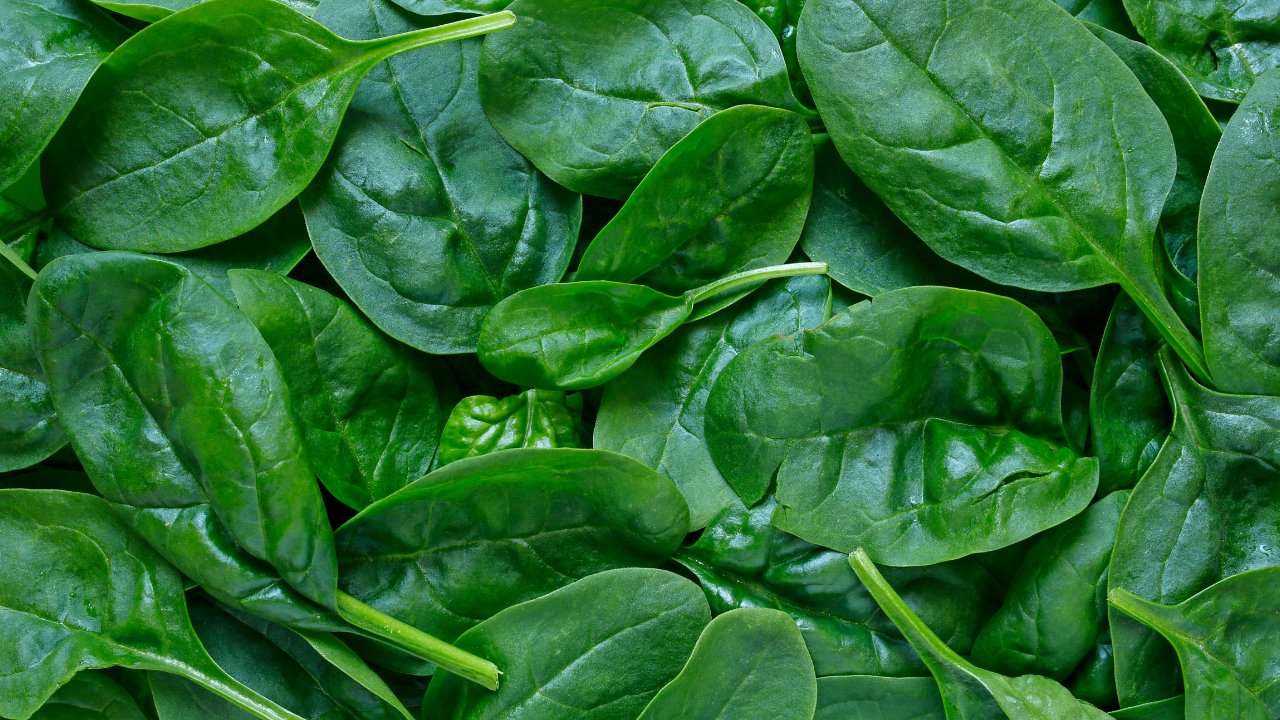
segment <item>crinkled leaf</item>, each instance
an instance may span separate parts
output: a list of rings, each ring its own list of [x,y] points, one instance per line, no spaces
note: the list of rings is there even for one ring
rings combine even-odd
[[[582,429],[583,398],[581,393],[567,394],[561,391],[531,389],[502,399],[484,395],[464,398],[454,406],[445,424],[441,439],[438,466],[443,466],[458,460],[503,450],[528,447],[551,448],[583,448]]]

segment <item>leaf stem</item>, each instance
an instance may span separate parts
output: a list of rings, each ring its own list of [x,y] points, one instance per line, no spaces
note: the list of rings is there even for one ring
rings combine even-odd
[[[17,254],[6,242],[0,241],[0,254],[11,263],[19,270],[33,280],[37,277],[37,273],[23,260]]]
[[[466,19],[440,26],[422,29],[388,37],[357,43],[368,47],[364,56],[374,58],[378,62],[407,51],[436,44],[446,43],[488,33],[515,25],[516,16],[509,11],[502,11],[497,13]]]
[[[212,666],[206,671],[185,664],[177,666],[167,663],[160,665],[163,670],[177,674],[195,682],[240,708],[264,720],[303,720],[305,719],[271,701],[234,679],[209,659]]]
[[[493,663],[453,646],[377,610],[342,592],[337,592],[338,610],[342,617],[353,625],[392,642],[398,646],[451,672],[491,690],[497,690],[500,672]]]
[[[1160,615],[1156,608],[1162,609],[1167,607],[1143,599],[1123,588],[1112,588],[1107,595],[1109,604],[1142,623],[1158,631],[1162,625],[1166,624],[1167,620]]]
[[[819,262],[809,262],[770,266],[730,275],[698,288],[688,291],[685,296],[691,298],[692,305],[717,295],[748,285],[762,282],[772,279],[805,275],[824,274],[828,273],[828,264]]]
[[[1164,339],[1174,350],[1198,381],[1210,388],[1214,387],[1207,365],[1203,349],[1162,293],[1162,289],[1156,288],[1148,292],[1148,288],[1123,282],[1122,286],[1146,316],[1150,319]]]

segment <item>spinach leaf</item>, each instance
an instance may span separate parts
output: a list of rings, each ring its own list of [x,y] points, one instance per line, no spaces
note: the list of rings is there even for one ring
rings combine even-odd
[[[714,618],[702,632],[690,658],[679,675],[659,691],[640,715],[638,720],[718,720],[725,717],[741,720],[812,720],[816,706],[817,688],[813,665],[797,626],[787,614],[771,609],[756,608],[734,610]]]
[[[547,720],[566,717],[566,708],[590,708],[574,712],[598,720],[633,720],[657,692],[680,672],[710,616],[705,599],[694,584],[677,575],[656,569],[626,568],[597,573],[539,598],[509,608],[474,627],[456,641],[459,647],[496,659],[506,676],[498,693],[481,692],[451,675],[433,678],[423,702],[424,720],[485,720],[508,717],[516,711],[523,720]]]
[[[1164,343],[1156,330],[1127,295],[1121,292],[1115,300],[1098,355],[1089,404],[1093,430],[1093,452],[1098,457],[1100,478],[1098,492],[1102,494],[1133,487],[1156,457],[1172,423],[1172,413],[1159,375],[1158,353]]]
[[[26,315],[26,300],[31,281],[15,267],[0,258],[0,472],[22,469],[44,460],[66,444],[67,436],[54,410],[46,378],[32,347]]]
[[[803,8],[804,0],[744,0],[743,4],[752,10],[767,25],[779,42],[785,59],[792,88],[797,100],[806,105],[812,106],[812,99],[796,56],[796,24]]]
[[[1133,706],[1112,712],[1111,714],[1115,720],[1185,720],[1185,699],[1182,694],[1169,699]]]
[[[909,227],[942,256],[997,283],[1044,291],[1067,291],[1119,282],[1199,377],[1208,378],[1201,347],[1164,297],[1154,254],[1153,232],[1176,171],[1175,147],[1166,122],[1131,71],[1104,44],[1062,10],[1039,0],[964,0],[943,5],[927,0],[893,1],[809,0],[800,21],[798,53],[824,122],[846,163]]]
[[[1118,707],[1118,702],[1115,675],[1114,652],[1104,605],[1101,621],[1102,627],[1099,631],[1098,641],[1064,683],[1075,697],[1106,710]],[[1100,598],[1106,592],[1105,580],[1100,586]]]
[[[508,7],[518,18],[512,30],[491,36],[484,44],[479,81],[484,110],[502,137],[555,181],[575,191],[624,200],[665,152],[701,122],[720,110],[745,103],[800,110],[789,86],[785,60],[768,27],[746,7],[734,0],[517,0]]]
[[[122,15],[149,23],[158,21],[174,13],[196,5],[203,0],[93,0],[97,5]],[[311,16],[318,4],[318,0],[276,0],[305,16]]]
[[[427,16],[437,16],[458,13],[479,14],[496,12],[505,9],[511,0],[397,0],[398,5],[418,15]]]
[[[826,273],[827,265],[820,263],[799,263],[755,269],[729,276],[673,297],[644,286],[605,281],[592,281],[547,285],[524,290],[501,301],[485,319],[479,339],[479,358],[486,369],[494,375],[511,383],[543,389],[581,389],[599,386],[628,369],[643,352],[673,332],[693,315],[695,304],[722,296],[740,297],[731,291],[777,278]]]
[[[522,289],[558,281],[568,265],[580,222],[581,197],[556,185],[503,141],[484,116],[477,84],[480,44],[477,38],[396,57],[374,67],[355,93],[327,161],[301,197],[318,256],[356,305],[386,333],[416,348],[433,353],[474,352],[481,321],[496,302]],[[326,0],[315,19],[342,36],[369,42],[396,32],[431,32],[436,20],[415,16],[383,0]]]
[[[669,294],[679,294],[733,273],[786,262],[799,239],[812,194],[814,172],[813,153],[809,130],[803,118],[791,111],[754,105],[741,105],[714,114],[663,154],[612,220],[596,236],[581,259],[575,281],[607,280],[639,283]]]
[[[1111,717],[1089,704],[1077,700],[1060,684],[1043,676],[1029,675],[1011,678],[979,668],[952,651],[901,600],[880,574],[871,559],[859,548],[849,557],[852,567],[884,611],[897,625],[914,648],[920,653],[938,683],[949,720],[971,720],[1006,717],[1010,720],[1040,720],[1044,718],[1059,720],[1100,720]]]
[[[1078,515],[1038,535],[1031,544],[1003,604],[975,640],[970,658],[975,665],[1010,676],[1041,675],[1063,682],[1096,646],[1100,626],[1106,623],[1105,591],[1107,570],[1119,520],[1129,493],[1121,490],[1103,498]]]
[[[1166,606],[1144,600],[1122,589],[1113,590],[1110,596],[1112,606],[1160,632],[1176,649],[1184,673],[1186,715],[1191,718],[1234,717],[1243,720],[1274,720],[1280,717],[1280,669],[1276,662],[1274,639],[1280,635],[1280,567],[1272,566],[1238,574],[1220,581],[1175,606]]]
[[[502,28],[511,23],[510,15],[465,20],[445,28],[434,28],[362,43],[341,39],[317,23],[274,0],[208,0],[147,27],[125,41],[90,79],[80,99],[41,157],[44,192],[60,222],[74,237],[96,248],[178,253],[239,236],[262,223],[302,191],[319,169],[333,141],[340,120],[361,77],[378,62],[400,52]]]
[[[391,494],[429,471],[449,407],[458,395],[450,371],[443,364],[390,339],[341,300],[317,288],[267,272],[235,269],[228,276],[240,309],[254,323],[287,376],[289,393],[306,449],[316,474],[337,499],[358,510]]]
[[[775,481],[778,507],[773,524],[812,542],[844,552],[865,545],[879,562],[896,565],[926,565],[1007,546],[1072,517],[1087,506],[1097,485],[1097,463],[1066,448],[1061,409],[1062,372],[1057,345],[1039,317],[1009,298],[950,288],[915,287],[884,293],[797,337],[780,336],[757,343],[730,362],[714,385],[707,404],[706,434],[713,459],[732,487],[748,502],[757,501]]]
[[[1164,241],[1179,272],[1193,280],[1197,277],[1197,223],[1201,198],[1214,153],[1222,134],[1221,128],[1188,80],[1170,61],[1147,45],[1121,36],[1100,27],[1085,24],[1091,31],[1120,57],[1135,74],[1166,120],[1172,133],[1177,157],[1177,173],[1161,214],[1160,226]]]
[[[1095,25],[1128,39],[1139,40],[1140,36],[1130,20],[1122,0],[1054,0],[1058,5],[1079,20],[1089,25]]]
[[[849,720],[853,718],[873,718],[877,720],[945,720],[945,711],[936,681],[931,678],[900,678],[854,675],[819,678],[817,711],[813,720]]]
[[[714,611],[723,612],[742,607],[773,607],[790,614],[802,632],[818,676],[857,674],[893,676],[925,675],[928,671],[891,621],[885,617],[850,567],[844,554],[810,544],[773,526],[769,521],[777,504],[770,498],[748,510],[740,504],[723,512],[692,546],[681,550],[675,558],[698,578]],[[968,655],[978,631],[998,607],[1005,588],[975,556],[930,566],[882,568],[895,590],[934,627],[938,628],[951,648]]]
[[[1218,394],[1195,383],[1168,349],[1161,352],[1161,371],[1175,414],[1173,429],[1151,467],[1138,483],[1122,516],[1109,574],[1109,588],[1127,590],[1145,599],[1165,604],[1179,603],[1220,580],[1253,569],[1280,564],[1274,550],[1280,543],[1280,483],[1277,428],[1280,424],[1280,398]],[[1110,615],[1120,704],[1126,706],[1170,698],[1180,692],[1177,663],[1172,649],[1153,630],[1112,609]]]
[[[0,109],[0,189],[5,189],[17,182],[37,159],[66,117],[97,67],[130,33],[87,0],[1,0],[0,5]]]
[[[736,502],[736,495],[716,467],[707,448],[704,429],[705,403],[713,385],[726,364],[749,345],[773,334],[792,334],[820,325],[829,318],[832,301],[830,281],[822,276],[802,276],[772,281],[731,309],[681,327],[642,356],[630,369],[605,385],[594,433],[594,447],[618,452],[636,459],[672,479],[689,503],[691,528],[702,528],[723,510]]]
[[[568,394],[563,392],[532,389],[503,399],[483,395],[464,398],[454,406],[444,427],[440,445],[438,467],[463,459],[507,449],[530,447],[549,448],[581,448],[583,399],[580,393]]]
[[[432,635],[450,640],[508,607],[538,597],[594,573],[616,567],[659,565],[676,551],[688,528],[686,505],[671,481],[628,458],[597,450],[528,448],[495,453],[452,463],[367,508],[336,532],[343,591]]]
[[[47,490],[0,489],[0,669],[0,717],[27,718],[79,670],[120,665],[181,675],[265,720],[300,720],[295,715],[264,698],[226,674],[207,654],[188,620],[180,574],[122,522],[103,499],[87,494]]]
[[[145,720],[145,716],[128,692],[104,673],[93,671],[81,671],[57,690],[36,713],[30,716],[30,720]]]
[[[1206,356],[1218,389],[1228,393],[1280,395],[1280,358],[1276,346],[1280,283],[1274,275],[1280,267],[1280,257],[1271,240],[1280,229],[1280,225],[1269,209],[1276,200],[1280,174],[1275,167],[1277,153],[1274,143],[1272,126],[1280,112],[1280,72],[1272,72],[1259,78],[1225,132],[1213,160],[1202,200],[1199,262]]]
[[[226,559],[217,558],[233,540],[242,554],[270,563],[297,592],[321,605],[336,609],[337,566],[329,524],[293,419],[283,374],[270,349],[247,318],[200,279],[176,263],[130,253],[106,252],[63,257],[45,268],[32,289],[29,313],[37,355],[48,373],[54,404],[94,484],[122,513],[132,526],[188,576],[233,597],[256,598],[261,588],[231,588]]]
[[[187,601],[192,624],[213,659],[232,676],[303,717],[330,720],[415,720],[398,701],[390,703],[361,686],[330,663],[300,636],[282,626],[232,610],[198,594]],[[247,720],[236,708],[197,685],[180,678],[154,673],[149,678],[160,720]],[[382,683],[386,696],[395,699],[388,688]]]

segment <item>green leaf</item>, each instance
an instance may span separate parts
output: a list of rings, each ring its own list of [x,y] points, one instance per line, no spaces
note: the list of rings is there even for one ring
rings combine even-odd
[[[288,390],[310,462],[327,489],[340,501],[358,510],[391,494],[429,471],[449,407],[458,395],[450,372],[444,364],[390,339],[341,300],[317,288],[267,272],[235,269],[228,275],[238,306],[259,330],[288,380]]]
[[[576,281],[605,280],[639,283],[669,294],[679,294],[730,274],[786,262],[799,239],[812,193],[814,170],[812,145],[807,123],[792,111],[746,104],[719,112],[697,127],[663,154],[612,220],[594,238],[580,261]]]
[[[334,629],[323,617],[335,604],[337,565],[325,510],[295,426],[282,370],[250,321],[206,283],[177,263],[130,253],[104,252],[63,257],[45,267],[33,288],[29,312],[37,355],[48,372],[54,404],[95,487],[179,570],[226,601],[288,623],[318,622],[317,629]]]
[[[1109,588],[1121,588],[1147,600],[1169,605],[1180,603],[1222,579],[1247,571],[1280,564],[1275,548],[1280,545],[1280,474],[1276,469],[1280,464],[1280,398],[1219,394],[1193,382],[1180,362],[1166,349],[1160,355],[1162,373],[1175,415],[1172,431],[1149,470],[1135,487],[1121,520],[1109,575]],[[1173,649],[1152,630],[1113,609],[1110,614],[1119,698],[1123,707],[1170,698],[1182,691]]]
[[[96,248],[178,253],[239,236],[262,223],[301,191],[321,167],[355,88],[367,70],[393,54],[510,25],[510,15],[465,20],[445,28],[436,28],[363,43],[341,39],[317,23],[274,0],[209,0],[150,25],[128,39],[104,62],[42,157],[44,192],[60,222],[74,237]],[[180,55],[169,52],[172,47],[186,48]]]
[[[594,432],[593,446],[632,457],[672,479],[689,503],[692,529],[704,527],[715,515],[736,502],[736,495],[714,464],[706,444],[704,426],[705,403],[715,381],[726,364],[749,345],[773,334],[792,334],[820,325],[829,318],[832,302],[830,281],[820,276],[804,276],[772,281],[731,309],[681,327],[646,353],[626,372],[605,385]]]
[[[1133,706],[1112,712],[1111,714],[1115,720],[1185,720],[1185,699],[1183,695],[1178,696],[1164,700]]]
[[[1066,448],[1061,412],[1062,372],[1057,345],[1041,320],[1028,309],[1009,298],[950,288],[917,287],[888,292],[796,337],[779,336],[757,343],[730,362],[717,380],[708,400],[706,426],[710,453],[732,487],[749,503],[758,500],[775,481],[778,506],[773,523],[811,542],[844,552],[865,545],[879,562],[896,565],[926,565],[1007,546],[1072,517],[1088,505],[1097,484],[1097,463]]]
[[[1098,355],[1089,404],[1093,434],[1093,452],[1098,457],[1100,478],[1098,492],[1102,494],[1133,487],[1156,457],[1172,423],[1172,413],[1159,376],[1158,353],[1164,343],[1154,327],[1122,290],[1115,300]]]
[[[1095,25],[1128,39],[1139,40],[1140,36],[1128,16],[1122,0],[1054,0],[1058,5],[1082,22]]]
[[[1078,515],[1038,535],[1031,544],[1003,604],[977,637],[970,658],[975,665],[1010,676],[1041,675],[1063,682],[1095,647],[1101,625],[1106,623],[1105,591],[1107,570],[1120,517],[1130,493],[1121,490],[1103,498]]]
[[[1098,39],[1060,8],[1042,0],[964,0],[943,5],[929,0],[891,0],[808,0],[799,25],[799,57],[832,140],[849,166],[910,228],[943,257],[1000,284],[1057,293],[1119,282],[1198,376],[1207,378],[1202,348],[1163,295],[1152,238],[1176,170],[1175,148],[1167,123],[1130,70]]]
[[[1115,674],[1114,653],[1104,607],[1102,621],[1105,628],[1099,632],[1098,641],[1064,683],[1075,697],[1101,708],[1114,708],[1118,706],[1118,701]],[[1105,593],[1106,587],[1104,582],[1099,588]]]
[[[723,717],[741,720],[812,720],[816,706],[817,688],[813,665],[795,622],[785,613],[770,609],[755,608],[734,610],[716,617],[703,631],[686,665],[678,676],[662,688],[640,715],[638,720],[718,720]]]
[[[825,263],[798,263],[754,269],[723,278],[675,297],[644,286],[605,281],[589,281],[546,285],[525,290],[501,301],[485,319],[479,342],[480,361],[489,372],[510,383],[542,389],[583,389],[598,386],[627,370],[643,353],[689,319],[697,303],[726,296],[742,297],[732,291],[774,278],[826,273]]]
[[[865,718],[879,720],[945,720],[945,713],[937,683],[931,678],[899,678],[856,675],[824,677],[818,679],[818,705],[814,720],[845,720]]]
[[[0,109],[0,190],[16,183],[35,161],[68,115],[96,68],[130,33],[87,0],[0,0]]]
[[[583,398],[579,392],[567,396],[564,392],[532,389],[503,399],[483,395],[464,398],[454,406],[445,424],[440,444],[438,467],[455,461],[508,449],[532,447],[545,448],[583,448],[582,431]]]
[[[719,515],[692,546],[681,550],[675,558],[698,578],[714,611],[723,612],[742,607],[772,607],[788,613],[801,630],[818,676],[856,674],[891,676],[925,675],[928,669],[882,612],[849,566],[846,555],[804,541],[773,526],[769,521],[777,504],[770,498],[748,510],[739,503]],[[881,568],[903,599],[946,637],[946,643],[958,652],[968,654],[979,629],[999,606],[1005,587],[981,562],[982,555],[929,566]]]
[[[93,0],[97,5],[122,15],[149,23],[158,21],[178,11],[184,10],[204,0]],[[276,0],[305,16],[311,16],[318,4],[318,0]]]
[[[1280,319],[1280,283],[1274,275],[1280,268],[1280,255],[1270,240],[1280,229],[1280,224],[1268,209],[1280,195],[1280,172],[1275,167],[1277,155],[1271,126],[1280,114],[1280,71],[1261,76],[1227,127],[1214,158],[1205,187],[1200,216],[1199,268],[1206,354],[1217,388],[1223,392],[1271,395],[1280,395],[1280,354],[1276,348],[1276,327]]]
[[[67,436],[55,412],[46,378],[33,349],[26,316],[26,302],[31,280],[14,267],[0,258],[0,473],[29,467],[46,459],[67,443]]]
[[[1002,718],[1009,720],[1100,720],[1111,717],[1089,704],[1076,700],[1063,686],[1052,680],[1038,675],[1027,675],[1011,678],[979,668],[952,651],[901,600],[880,574],[866,553],[859,549],[850,556],[850,563],[885,613],[892,619],[915,649],[920,653],[938,683],[948,720],[972,720]]]
[[[56,691],[35,714],[30,716],[32,720],[145,720],[145,716],[134,699],[117,683],[101,672],[85,670],[78,673]]]
[[[1113,590],[1109,599],[1113,606],[1161,633],[1176,649],[1184,673],[1186,715],[1191,718],[1238,718],[1242,720],[1274,720],[1280,717],[1280,669],[1277,665],[1274,639],[1280,635],[1280,567],[1273,566],[1238,574],[1220,581],[1174,607],[1148,602],[1122,589]]]
[[[752,104],[800,110],[791,90],[782,53],[768,27],[746,7],[735,0],[693,0],[687,3],[650,0],[517,0],[508,7],[518,17],[515,27],[486,40],[481,61],[480,90],[485,112],[503,137],[555,181],[575,191],[624,200],[665,152],[701,122],[721,110],[737,105]]]
[[[581,196],[557,186],[505,142],[484,116],[477,83],[481,40],[473,39],[395,57],[374,67],[357,89],[325,165],[301,197],[318,256],[358,307],[387,334],[431,354],[474,352],[482,320],[496,302],[522,289],[558,281],[570,261],[580,222]],[[343,37],[370,41],[396,32],[430,32],[437,19],[418,17],[386,1],[327,0],[315,19]]]
[[[804,0],[745,0],[743,3],[765,22],[779,42],[786,61],[790,81],[797,100],[808,106],[812,106],[812,99],[796,57],[796,25],[804,4]]]
[[[452,463],[364,510],[336,532],[343,591],[428,633],[449,641],[506,608],[533,599],[592,574],[618,567],[660,565],[676,551],[688,530],[687,507],[675,487],[668,479],[625,457],[598,450],[528,448],[494,453]]]
[[[633,720],[656,693],[679,673],[711,618],[704,596],[692,582],[664,570],[628,568],[597,573],[539,598],[509,608],[474,627],[456,641],[459,647],[493,658],[506,675],[498,692],[483,692],[451,675],[433,678],[423,703],[424,720],[484,720],[508,717],[516,711],[523,720],[548,720],[565,717],[566,705],[595,720]]]
[[[479,14],[496,12],[504,9],[510,4],[511,0],[396,0],[396,4],[418,15],[425,16],[437,16],[458,13]]]
[[[0,489],[0,670],[0,716],[25,720],[79,670],[120,665],[181,675],[265,720],[301,720],[235,680],[211,660],[191,626],[183,596],[181,576],[117,516],[106,501],[92,495],[49,490]]]

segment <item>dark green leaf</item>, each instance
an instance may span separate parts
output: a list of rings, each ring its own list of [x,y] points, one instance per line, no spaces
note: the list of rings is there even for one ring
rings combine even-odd
[[[799,110],[790,88],[784,58],[768,27],[747,8],[734,0],[516,0],[508,8],[518,16],[516,26],[485,41],[480,71],[480,88],[485,111],[503,137],[555,181],[582,193],[625,199],[668,148],[717,111],[746,103]]]
[[[785,58],[792,87],[797,99],[808,106],[812,106],[812,99],[796,57],[796,24],[803,8],[804,0],[744,0],[744,4],[763,20],[780,43]]]
[[[719,720],[724,717],[739,720],[812,720],[816,706],[817,690],[813,664],[794,621],[784,613],[770,609],[757,608],[734,610],[716,617],[703,631],[687,663],[679,675],[659,691],[640,716],[638,720]]]
[[[130,33],[87,0],[0,0],[0,164],[0,190],[16,183],[37,159],[66,117],[97,67]]]
[[[792,111],[746,104],[713,115],[668,150],[651,169],[615,217],[597,235],[582,257],[575,280],[635,281],[668,294],[680,294],[730,274],[785,262],[798,242],[810,202],[814,173],[812,142],[804,119]]]
[[[546,448],[581,448],[583,399],[580,393],[567,395],[563,392],[532,389],[503,399],[483,395],[464,398],[452,410],[445,425],[440,446],[438,466],[443,466],[458,460],[508,449],[531,447]]]
[[[1027,675],[1011,678],[979,668],[952,651],[902,601],[884,579],[866,554],[859,548],[850,558],[852,566],[886,614],[894,621],[914,648],[921,654],[938,683],[949,720],[983,720],[999,718],[1010,720],[1102,720],[1110,716],[1091,705],[1077,700],[1063,686],[1052,680],[1038,675]]]
[[[1280,221],[1270,209],[1280,196],[1280,172],[1272,127],[1280,113],[1280,72],[1272,72],[1260,78],[1223,135],[1206,182],[1201,212],[1199,263],[1206,354],[1217,388],[1223,392],[1280,395],[1280,353],[1276,329],[1280,321],[1280,253],[1272,239],[1280,232]]]
[[[33,349],[26,316],[26,299],[32,281],[4,259],[0,257],[0,473],[29,467],[49,457],[67,442],[67,436],[55,412],[46,378]]]
[[[344,592],[444,640],[452,640],[480,622],[513,605],[544,595],[586,576],[613,568],[660,565],[675,552],[688,529],[687,508],[672,482],[633,460],[605,451],[531,448],[490,454],[453,463],[366,509],[336,533]]]
[[[1044,291],[1067,291],[1119,282],[1200,377],[1207,377],[1201,346],[1166,300],[1156,268],[1153,235],[1176,170],[1175,147],[1166,122],[1131,71],[1106,46],[1060,8],[1042,0],[966,0],[941,4],[927,0],[808,0],[800,24],[798,50],[823,120],[846,163],[909,227],[942,256],[997,283]]]
[[[228,275],[238,306],[256,326],[288,379],[289,392],[310,462],[327,489],[341,501],[358,510],[390,494],[430,471],[448,409],[458,395],[450,371],[442,364],[387,337],[344,302],[316,288],[268,272],[236,269]]]
[[[426,16],[437,16],[458,13],[478,14],[496,12],[505,8],[512,0],[397,0],[398,5],[416,14]]]
[[[1110,600],[1113,606],[1160,632],[1176,649],[1184,673],[1186,715],[1191,718],[1237,718],[1241,720],[1275,720],[1280,717],[1280,666],[1277,662],[1275,639],[1280,636],[1280,567],[1273,566],[1242,573],[1224,579],[1177,605],[1167,606],[1149,602],[1123,590],[1113,590]]]
[[[266,220],[300,192],[320,168],[356,86],[370,68],[393,54],[502,27],[510,21],[505,17],[465,20],[447,29],[431,29],[375,41],[353,42],[338,37],[317,23],[274,0],[209,0],[147,27],[125,41],[100,67],[41,159],[44,190],[62,225],[76,238],[94,247],[172,253],[206,246],[246,233]]]
[[[1130,707],[1115,711],[1111,713],[1115,720],[1185,720],[1184,695],[1178,696],[1164,700]]]
[[[474,352],[481,321],[496,302],[520,290],[560,280],[570,259],[581,216],[581,197],[556,185],[503,141],[484,116],[477,85],[480,44],[478,38],[400,56],[374,67],[354,95],[328,159],[302,198],[318,256],[358,307],[388,334],[414,347],[432,353]],[[423,30],[434,23],[381,0],[327,0],[315,19],[345,37],[370,41],[393,33]]]
[[[594,720],[633,720],[657,692],[679,673],[692,651],[699,634],[711,619],[704,596],[692,582],[662,570],[630,568],[597,573],[535,600],[511,607],[478,625],[458,639],[457,646],[494,659],[505,674],[498,692],[487,692],[450,674],[433,679],[423,703],[424,720],[485,720],[510,717],[517,712],[522,720],[549,720],[570,717],[588,717]]]
[[[31,716],[31,720],[146,720],[137,703],[120,685],[101,672],[85,670],[78,673],[49,698],[44,705]]]
[[[1099,640],[1076,668],[1065,684],[1074,696],[1103,709],[1116,708],[1118,703],[1115,674],[1114,655],[1108,628],[1107,633],[1100,633]],[[1107,622],[1104,609],[1103,623]],[[1102,589],[1105,591],[1105,582]]]
[[[1100,625],[1106,622],[1105,588],[1107,570],[1119,520],[1129,494],[1126,490],[1109,494],[1077,516],[1038,535],[1030,546],[1002,606],[978,635],[969,658],[977,665],[1010,676],[1037,674],[1063,682],[1096,645]]]
[[[1179,603],[1224,578],[1253,569],[1280,564],[1280,479],[1280,430],[1280,398],[1226,395],[1212,392],[1195,383],[1167,348],[1160,355],[1162,373],[1175,413],[1173,429],[1151,467],[1138,483],[1122,516],[1109,574],[1110,589],[1122,588],[1148,600],[1170,605]],[[1127,706],[1169,698],[1182,691],[1173,650],[1153,631],[1113,609],[1110,614],[1120,703]]]
[[[818,708],[813,720],[946,720],[944,708],[937,684],[932,678],[898,678],[852,675],[818,678]]]
[[[119,14],[148,23],[156,22],[178,11],[186,9],[197,4],[203,0],[93,0],[96,4]],[[306,16],[310,16],[316,9],[319,0],[276,0]]]
[[[1139,40],[1139,36],[1128,16],[1122,0],[1055,0],[1059,6],[1078,19],[1087,23],[1096,25],[1130,39]]]
[[[925,565],[1004,547],[1075,516],[1091,501],[1097,482],[1097,460],[1081,457],[1065,446],[1061,407],[1062,368],[1056,343],[1037,315],[1009,298],[950,288],[917,287],[888,292],[796,337],[777,337],[757,343],[734,359],[718,378],[708,400],[706,426],[710,453],[732,487],[748,502],[755,502],[776,481],[775,525],[812,542],[845,552],[864,545],[880,563],[899,565]]]
[[[88,476],[82,472],[45,468],[39,465],[34,471],[7,473],[0,475],[0,488],[54,489],[99,495]]]

